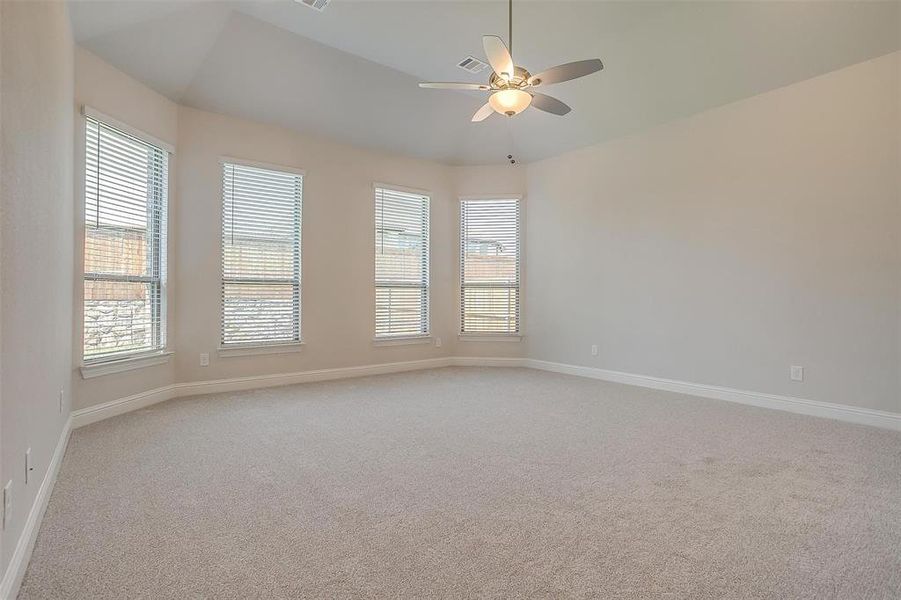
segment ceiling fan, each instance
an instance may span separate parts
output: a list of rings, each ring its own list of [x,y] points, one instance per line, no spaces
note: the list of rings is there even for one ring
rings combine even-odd
[[[544,94],[533,91],[534,88],[575,79],[594,73],[604,68],[601,59],[580,60],[556,66],[534,75],[522,67],[514,64],[512,56],[512,0],[508,1],[508,34],[509,50],[500,37],[491,35],[483,35],[483,45],[486,56],[493,71],[487,84],[447,82],[420,82],[419,87],[427,88],[487,91],[490,95],[487,102],[471,117],[473,122],[482,121],[495,112],[511,117],[523,111],[531,105],[540,110],[561,116],[570,112],[571,108],[560,100]]]

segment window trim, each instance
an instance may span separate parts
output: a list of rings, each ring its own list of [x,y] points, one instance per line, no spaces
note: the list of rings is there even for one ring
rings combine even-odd
[[[432,269],[431,234],[432,230],[431,215],[433,193],[429,190],[375,181],[371,186],[372,212],[373,216],[371,246],[373,250],[372,267],[372,290],[373,294],[371,305],[373,311],[371,322],[373,326],[372,342],[374,346],[390,346],[428,343],[432,338],[432,310],[431,277]],[[425,288],[427,297],[426,306],[426,331],[415,334],[378,335],[376,331],[376,296],[378,287],[376,273],[375,237],[376,233],[375,210],[375,200],[378,188],[408,194],[425,196],[428,200],[427,214],[428,218],[428,234],[426,242],[427,260],[426,284]]]
[[[458,197],[457,218],[457,267],[458,271],[456,297],[457,303],[456,318],[457,322],[456,327],[457,338],[459,342],[521,342],[525,336],[523,324],[524,289],[525,273],[523,267],[525,260],[524,228],[525,196],[520,193],[497,193],[492,194],[462,195]],[[462,217],[463,201],[483,201],[500,199],[517,200],[519,204],[518,209],[518,247],[518,276],[519,282],[518,331],[514,333],[495,333],[463,332],[463,326],[462,306],[463,300],[463,264],[460,250],[463,242]]]
[[[81,112],[83,117],[92,119],[102,122],[110,127],[117,129],[148,144],[155,146],[168,153],[170,157],[176,154],[175,146],[143,131],[133,127],[86,104],[81,106]]]
[[[222,155],[218,160],[220,167],[226,164],[231,164],[253,168],[272,170],[295,174],[303,177],[306,183],[306,171],[297,167],[280,164],[255,161],[245,159]],[[221,180],[220,182],[220,192],[221,190]]]
[[[432,344],[434,339],[431,333],[417,335],[402,335],[390,336],[374,337],[372,341],[372,345],[377,347],[390,346],[419,345]]]
[[[302,350],[305,344],[302,321],[304,301],[303,268],[303,215],[300,224],[300,275],[299,290],[298,339],[289,341],[258,341],[224,344],[222,340],[224,319],[224,295],[222,291],[224,250],[222,233],[224,225],[224,212],[223,207],[224,193],[222,172],[226,164],[283,172],[300,176],[302,180],[303,189],[301,197],[301,216],[303,213],[304,196],[307,180],[306,171],[298,167],[239,158],[221,154],[218,159],[219,170],[218,185],[219,226],[217,230],[219,261],[218,284],[219,288],[218,337],[217,355],[224,358],[297,352]]]
[[[83,379],[89,379],[101,376],[134,370],[140,369],[156,365],[168,363],[174,352],[167,349],[157,351],[147,352],[113,360],[85,360],[79,369]]]
[[[222,358],[275,354],[281,354],[299,352],[303,350],[305,346],[305,342],[301,341],[293,341],[291,342],[275,342],[267,344],[251,343],[237,344],[226,346],[220,345],[217,349],[217,355]]]
[[[386,189],[403,193],[409,194],[427,196],[431,202],[432,194],[429,190],[381,182],[373,182],[371,187],[374,199],[375,190],[380,189]]]
[[[480,333],[458,333],[458,340],[462,342],[510,342],[514,343],[521,342],[523,338],[522,334],[506,333]]]
[[[169,260],[169,195],[172,172],[169,164],[176,155],[175,146],[96,109],[87,104],[81,104],[81,125],[77,134],[79,151],[76,155],[78,164],[77,189],[80,210],[76,216],[81,242],[77,251],[80,264],[80,332],[81,336],[79,369],[84,379],[147,367],[168,362],[171,355],[168,316],[169,292],[168,267],[161,270],[159,281],[159,333],[161,344],[158,348],[86,358],[84,354],[84,338],[85,334],[84,307],[85,302],[84,283],[90,278],[85,270],[85,226],[87,162],[88,158],[86,149],[89,119],[125,134],[162,151],[165,155],[167,177],[163,182],[166,192],[164,207],[165,218],[161,221],[166,233],[160,244],[160,263],[167,265]],[[120,276],[123,281],[134,281],[151,282],[153,277]],[[106,281],[116,280],[116,276],[96,279]]]

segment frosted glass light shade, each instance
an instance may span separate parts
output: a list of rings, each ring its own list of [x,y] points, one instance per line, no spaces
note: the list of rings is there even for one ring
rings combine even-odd
[[[502,115],[512,116],[521,112],[529,106],[532,100],[532,96],[524,91],[516,89],[499,90],[489,97],[489,103],[494,110]]]

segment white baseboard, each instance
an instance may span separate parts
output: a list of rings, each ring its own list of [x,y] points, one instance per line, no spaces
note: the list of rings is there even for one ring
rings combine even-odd
[[[827,418],[901,431],[901,413],[897,413],[791,397],[735,389],[601,369],[532,359],[524,359],[524,366],[531,368],[585,377],[708,398],[807,415]]]
[[[71,416],[65,423],[45,474],[34,500],[6,571],[0,583],[0,599],[8,600],[16,597],[30,559],[43,516],[45,511],[64,456],[72,427],[72,420]]]
[[[901,414],[844,405],[682,381],[533,359],[493,357],[446,357],[440,358],[318,370],[173,384],[110,402],[72,412],[72,426],[75,428],[177,397],[237,391],[302,383],[452,366],[513,367],[525,367],[674,392],[714,399],[892,429],[901,431]]]
[[[129,412],[177,397],[175,385],[168,385],[142,392],[123,398],[73,411],[71,415],[73,428],[78,428],[108,418]]]
[[[348,367],[324,369],[290,373],[254,376],[175,384],[176,396],[181,397],[196,395],[229,392],[331,380],[436,368],[450,366],[451,358],[436,358],[419,360]]]
[[[72,416],[73,429],[154,404],[175,398],[198,395],[231,392],[312,382],[444,367],[455,364],[455,359],[448,357],[440,358],[296,372],[172,384],[101,404],[73,411]]]
[[[454,357],[450,359],[452,366],[473,367],[525,367],[527,359],[521,358],[490,357]]]

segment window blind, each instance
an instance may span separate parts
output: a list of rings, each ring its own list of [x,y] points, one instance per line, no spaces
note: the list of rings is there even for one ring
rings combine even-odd
[[[461,332],[465,334],[518,334],[520,329],[520,238],[519,219],[520,203],[518,199],[461,200]]]
[[[163,349],[165,345],[164,285],[166,268],[166,246],[168,155],[165,151],[90,117],[86,117],[84,232],[83,354],[85,362],[99,362]]]
[[[224,162],[222,174],[222,305],[221,342],[223,346],[260,345],[299,342],[301,338],[301,220],[303,176],[297,173]]]
[[[375,278],[376,304],[375,331],[376,338],[424,335],[429,333],[429,198],[425,195],[378,187],[375,191]]]

